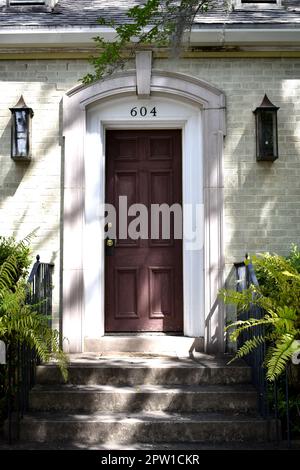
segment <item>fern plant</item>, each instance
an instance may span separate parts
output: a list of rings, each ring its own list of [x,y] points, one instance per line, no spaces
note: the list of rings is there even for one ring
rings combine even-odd
[[[294,247],[291,257],[285,258],[276,254],[266,253],[260,256],[253,257],[252,262],[259,280],[259,286],[252,285],[247,289],[241,292],[223,289],[219,293],[225,304],[236,304],[238,312],[250,310],[253,305],[259,308],[264,312],[261,318],[250,318],[246,320],[238,320],[227,326],[225,330],[233,330],[230,335],[231,341],[236,341],[244,331],[250,331],[255,332],[250,339],[246,340],[238,350],[234,359],[243,357],[264,343],[268,346],[265,361],[267,380],[272,381],[282,374],[293,355],[299,350],[300,328],[300,275],[297,270],[298,260]],[[262,333],[256,332],[259,326],[263,326]]]
[[[14,259],[15,267],[14,277],[15,283],[21,277],[26,275],[31,262],[30,253],[30,243],[35,234],[36,231],[32,231],[24,240],[17,242],[14,237],[6,237],[0,236],[0,266],[12,255]]]
[[[35,306],[27,303],[27,284],[22,280],[20,280],[14,290],[6,289],[2,289],[0,303],[0,339],[9,344],[24,344],[34,350],[41,361],[47,361],[53,357],[57,360],[64,378],[67,379],[67,359],[65,355],[61,350],[59,344],[59,332],[50,328],[48,322],[50,318],[35,311]]]
[[[18,243],[12,242],[14,248],[0,266],[0,339],[7,344],[23,344],[35,350],[38,357],[43,361],[48,361],[50,356],[56,358],[64,378],[66,379],[67,375],[67,357],[61,350],[59,344],[59,334],[57,330],[53,330],[48,326],[49,318],[41,314],[36,311],[38,306],[28,304],[27,299],[27,284],[24,278],[24,273],[28,264],[29,257],[28,240],[32,237],[30,236]],[[20,265],[20,251],[25,255]]]

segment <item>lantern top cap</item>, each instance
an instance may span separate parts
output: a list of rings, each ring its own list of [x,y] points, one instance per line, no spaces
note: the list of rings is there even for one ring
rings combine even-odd
[[[15,106],[14,106],[8,109],[13,112],[13,111],[24,110],[28,110],[32,118],[33,114],[34,116],[33,109],[27,106],[24,100],[24,99],[23,95],[21,95],[18,101]]]
[[[267,95],[268,94],[265,94],[260,106],[255,109],[254,113],[255,113],[260,110],[276,110],[276,111],[280,109],[280,108],[274,105],[270,100]]]

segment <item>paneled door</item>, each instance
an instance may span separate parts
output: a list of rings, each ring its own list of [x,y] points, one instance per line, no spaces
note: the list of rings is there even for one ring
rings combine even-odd
[[[106,130],[106,202],[114,206],[117,214],[116,221],[111,220],[111,224],[116,223],[116,240],[108,242],[115,245],[108,247],[106,239],[105,300],[106,332],[183,332],[183,311],[182,240],[174,237],[174,218],[171,211],[169,237],[167,229],[163,234],[162,217],[156,220],[156,227],[159,219],[159,229],[152,238],[154,223],[151,214],[151,207],[165,204],[169,205],[182,203],[182,146],[180,130]],[[132,223],[137,232],[143,231],[143,238],[124,233],[124,223],[120,237],[119,211],[124,219],[124,210],[119,207],[119,196],[126,196],[128,208],[133,204],[140,203],[145,205],[148,224],[144,225],[142,230],[136,219],[140,213],[128,216],[126,228]]]

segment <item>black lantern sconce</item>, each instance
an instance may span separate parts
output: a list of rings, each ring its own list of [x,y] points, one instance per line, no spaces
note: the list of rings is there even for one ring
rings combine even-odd
[[[256,155],[257,161],[275,161],[278,157],[278,135],[277,116],[277,112],[280,108],[272,104],[266,94],[265,95],[261,104],[261,105],[254,110],[256,122]]]
[[[11,157],[18,161],[26,161],[30,160],[31,154],[31,121],[34,114],[32,109],[27,106],[24,100],[23,96],[21,96],[18,102],[14,107],[10,108],[12,115],[11,138]]]

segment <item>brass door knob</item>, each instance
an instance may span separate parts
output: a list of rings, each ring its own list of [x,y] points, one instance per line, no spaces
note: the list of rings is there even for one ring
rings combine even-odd
[[[114,245],[114,241],[112,239],[108,239],[106,243],[106,244],[108,247],[112,247]]]

